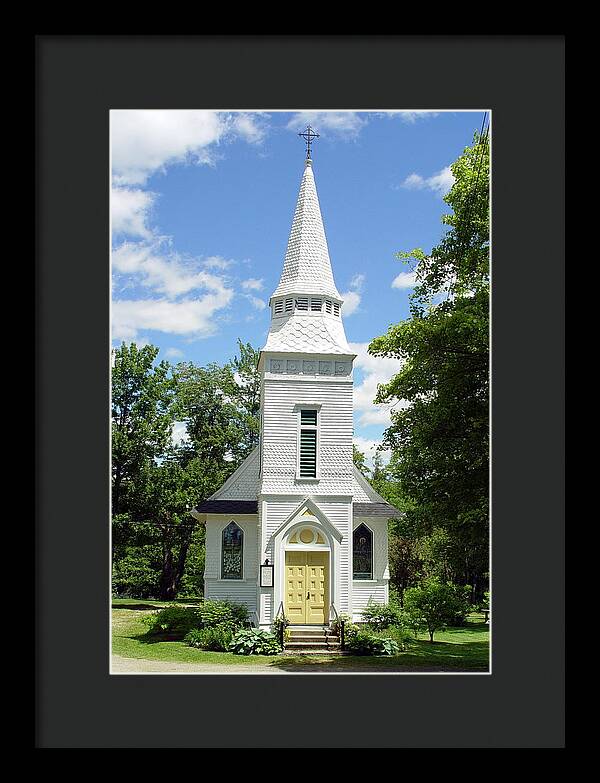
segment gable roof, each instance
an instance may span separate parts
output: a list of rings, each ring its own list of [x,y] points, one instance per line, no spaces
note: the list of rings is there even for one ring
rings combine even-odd
[[[214,493],[194,509],[193,515],[212,513],[219,514],[258,514],[259,473],[259,450],[257,446],[219,490]],[[379,516],[396,517],[402,513],[386,502],[384,498],[376,492],[362,475],[357,467],[353,465],[353,512],[362,516]]]

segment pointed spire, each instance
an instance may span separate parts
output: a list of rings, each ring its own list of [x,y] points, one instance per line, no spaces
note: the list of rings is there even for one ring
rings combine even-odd
[[[305,162],[305,166],[290,234],[281,277],[273,296],[306,293],[317,295],[326,295],[341,301],[341,297],[335,285],[312,167],[312,162],[309,157]]]

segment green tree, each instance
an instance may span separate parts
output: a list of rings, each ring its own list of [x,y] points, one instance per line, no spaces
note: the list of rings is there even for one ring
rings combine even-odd
[[[392,413],[392,422],[384,436],[384,444],[392,449],[394,478],[407,502],[407,514],[421,536],[437,527],[447,530],[473,552],[462,579],[476,582],[476,592],[484,590],[487,566],[481,555],[487,551],[489,467],[488,463],[489,279],[489,168],[487,136],[476,135],[473,143],[451,167],[456,181],[445,199],[453,211],[442,220],[449,227],[442,241],[427,256],[420,248],[398,255],[413,266],[418,281],[411,299],[411,318],[396,325],[370,343],[370,354],[403,359],[399,373],[379,388],[376,403],[407,401],[409,406]]]
[[[233,398],[237,408],[237,419],[240,441],[239,452],[242,457],[246,456],[258,445],[260,432],[260,375],[257,368],[260,352],[249,343],[244,343],[238,338],[238,353],[231,362],[235,385]]]
[[[128,492],[142,470],[162,455],[170,440],[173,420],[174,383],[168,362],[155,363],[159,348],[148,345],[140,348],[134,343],[127,345],[123,343],[115,352],[112,373],[112,393],[111,397],[112,415],[112,514],[117,516],[128,511]]]
[[[449,626],[462,624],[469,610],[469,604],[465,594],[465,589],[451,584],[446,584],[434,579],[425,580],[419,587],[408,588],[405,592],[404,601],[404,608],[411,620],[412,627],[416,627],[420,624],[426,627],[430,637],[430,642],[434,642],[434,632]]]
[[[354,465],[358,468],[363,476],[368,479],[370,475],[370,471],[366,463],[366,458],[365,454],[361,452],[355,444],[353,444],[353,461]]]

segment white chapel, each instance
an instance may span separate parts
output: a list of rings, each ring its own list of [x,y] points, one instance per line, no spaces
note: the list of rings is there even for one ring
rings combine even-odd
[[[206,526],[205,598],[230,599],[247,605],[254,626],[268,628],[277,614],[283,612],[291,625],[327,626],[337,614],[351,615],[356,622],[361,620],[360,612],[369,602],[388,603],[388,518],[400,515],[369,484],[353,463],[353,363],[356,356],[348,345],[342,320],[343,302],[334,280],[314,177],[309,138],[308,151],[279,284],[270,299],[271,320],[268,338],[260,353],[261,397],[260,443],[221,488],[191,513]]]

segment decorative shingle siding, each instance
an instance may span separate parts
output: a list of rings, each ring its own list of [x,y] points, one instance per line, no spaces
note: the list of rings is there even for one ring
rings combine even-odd
[[[326,315],[300,315],[294,314],[286,318],[272,322],[269,334],[263,351],[272,352],[287,352],[352,355],[348,344],[341,319]]]
[[[339,300],[342,300],[334,282],[317,192],[311,165],[306,165],[302,180],[287,247],[281,279],[273,296],[292,294],[308,293],[328,295]]]
[[[259,476],[259,450],[257,446],[220,489],[207,500],[255,500],[257,495]]]

